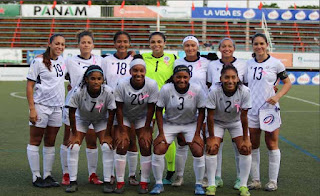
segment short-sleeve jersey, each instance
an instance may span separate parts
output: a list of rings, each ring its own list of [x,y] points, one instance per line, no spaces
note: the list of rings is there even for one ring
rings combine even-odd
[[[117,103],[118,102],[122,102],[123,104],[123,116],[129,119],[130,122],[134,122],[136,120],[142,119],[146,117],[147,113],[147,107],[148,103],[155,103],[157,102],[158,94],[157,82],[147,77],[145,77],[145,85],[140,89],[134,89],[130,83],[130,79],[131,77],[128,78],[124,78],[119,80],[115,90],[115,95]]]
[[[220,82],[221,71],[223,67],[224,63],[220,60],[216,60],[211,62],[208,67],[208,75],[207,82],[214,84]],[[233,58],[235,59],[231,62],[233,66],[237,69],[238,73],[238,76],[241,82],[244,78],[244,75],[246,72],[247,65],[245,60],[240,60],[236,58]]]
[[[243,82],[248,83],[248,87],[250,88],[251,93],[252,105],[252,109],[247,114],[254,115],[258,115],[259,110],[263,105],[263,108],[275,107],[269,104],[264,104],[267,99],[275,95],[274,87],[278,79],[277,75],[285,70],[285,66],[277,59],[269,55],[267,59],[260,63],[257,62],[255,58],[251,59],[247,61],[247,73]],[[276,106],[279,107],[279,103],[277,103]]]
[[[130,67],[129,65],[133,58],[132,56],[128,54],[128,56],[124,59],[120,59],[114,54],[115,55],[110,55],[103,58],[101,67],[102,67],[104,74],[104,78],[107,84],[113,88],[114,90],[116,87],[117,83],[119,79],[124,77],[128,77],[130,76],[129,69],[130,71]]]
[[[36,82],[34,88],[34,95],[33,93],[34,103],[41,104],[47,106],[58,106],[60,107],[64,105],[65,92],[64,81],[65,74],[66,70],[65,61],[60,55],[56,60],[51,60],[51,71],[49,71],[47,67],[43,64],[43,58],[35,58],[30,65],[30,67],[27,75],[27,79]]]
[[[112,88],[104,84],[101,88],[101,92],[99,96],[95,98],[92,98],[89,94],[85,85],[82,89],[81,87],[76,87],[68,104],[68,107],[77,108],[76,115],[82,120],[89,121],[91,122],[100,120],[108,118],[107,117],[107,111],[116,109],[115,99]]]
[[[173,68],[174,62],[177,58],[174,54],[165,53],[162,57],[157,58],[152,55],[152,53],[143,53],[142,55],[144,60],[146,64],[146,76],[156,81],[158,85],[158,89],[160,90],[167,80],[172,76],[173,72]]]
[[[199,85],[206,94],[208,93],[208,89],[206,84],[207,78],[208,64],[209,66],[210,61],[207,59],[203,57],[199,57],[196,61],[190,61],[186,60],[186,58],[181,59],[177,59],[175,62],[174,67],[180,65],[184,65],[188,67],[190,71],[191,79],[190,78],[190,83],[195,83]]]
[[[73,88],[78,85],[81,81],[85,72],[90,65],[96,65],[101,66],[101,61],[102,57],[97,55],[90,55],[92,56],[88,59],[85,59],[80,56],[81,55],[76,55],[78,56],[75,56],[67,58],[66,62],[66,66],[69,74],[70,76],[70,84],[72,88]]]
[[[157,107],[165,108],[164,118],[164,122],[175,124],[186,124],[193,123],[197,121],[197,109],[201,108],[205,108],[205,94],[200,86],[191,82],[187,92],[183,94],[178,93],[175,88],[173,83],[168,83],[163,86],[159,93],[159,99],[158,97]]]
[[[209,109],[213,109],[215,110],[214,115],[214,120],[215,120],[227,123],[235,122],[240,120],[241,109],[250,109],[251,107],[251,103],[250,92],[249,88],[243,85],[237,87],[237,89],[235,93],[231,96],[230,97],[226,95],[223,91],[221,84],[215,84],[212,89],[211,87],[210,89],[206,103],[206,107]]]

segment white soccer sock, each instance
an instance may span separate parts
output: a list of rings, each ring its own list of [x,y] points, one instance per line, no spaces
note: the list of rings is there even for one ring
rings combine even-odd
[[[187,159],[188,153],[188,145],[183,146],[177,145],[175,161],[175,165],[176,175],[182,177],[184,173],[185,165]]]
[[[215,181],[216,172],[217,164],[217,157],[219,156],[215,155],[205,155],[205,160],[206,170],[208,181],[208,186],[216,186]]]
[[[63,174],[68,173],[68,169],[67,154],[68,149],[66,145],[61,144],[60,149],[60,157],[61,163]]]
[[[221,179],[222,164],[222,154],[223,146],[224,142],[221,142],[219,148],[219,150],[217,156],[217,167],[215,176],[220,177]]]
[[[204,178],[205,166],[205,156],[200,156],[202,157],[193,157],[193,166],[196,179],[196,183],[194,184],[202,184],[203,176]]]
[[[240,172],[239,176],[240,180],[240,187],[243,186],[247,187],[247,182],[249,177],[251,165],[252,158],[251,154],[249,155],[241,155],[240,153],[239,158],[239,162]]]
[[[103,168],[104,182],[110,182],[111,178],[112,171],[113,167],[113,150],[111,150],[108,144],[104,143],[103,144],[102,146],[101,144],[102,156]]]
[[[78,166],[79,154],[80,148],[79,144],[74,144],[72,150],[71,147],[68,147],[68,159],[67,157],[68,164],[68,168],[70,177],[70,181],[75,181],[77,180]]]
[[[139,181],[144,182],[149,182],[150,173],[151,169],[151,163],[152,159],[151,156],[142,156],[140,157],[141,171],[141,180]]]
[[[46,177],[51,175],[52,168],[55,158],[55,147],[47,147],[43,146],[43,178],[45,179]]]
[[[113,166],[112,170],[112,174],[111,175],[115,177],[115,163],[116,165],[115,160],[116,150],[117,149],[113,150],[113,163],[112,168]]]
[[[260,181],[260,149],[258,148],[256,149],[252,149],[252,160],[250,173],[252,180]]]
[[[128,151],[127,156],[128,167],[129,171],[128,176],[131,177],[129,176],[134,176],[136,173],[137,166],[138,160],[138,152],[136,152]]]
[[[152,157],[152,168],[153,174],[157,185],[158,184],[163,184],[162,182],[164,167],[165,166],[164,159],[165,154],[161,155],[159,155],[153,154]]]
[[[27,155],[30,167],[33,177],[33,182],[37,180],[36,179],[37,177],[41,177],[40,172],[40,168],[39,151],[39,146],[32,145],[28,144],[27,149]]]
[[[240,178],[240,173],[239,158],[240,154],[239,153],[237,146],[235,142],[232,142],[232,146],[235,154],[235,162],[236,166],[237,178]]]
[[[127,154],[123,155],[116,154],[114,158],[115,160],[115,164],[116,174],[117,182],[124,182],[125,171],[126,165],[126,160]]]
[[[96,173],[98,161],[98,149],[96,148],[97,149],[92,149],[86,148],[86,152],[88,168],[89,177],[92,173]]]
[[[281,153],[279,149],[275,149],[277,150],[270,150],[268,151],[269,159],[269,181],[272,181],[277,183],[278,175],[280,167]]]

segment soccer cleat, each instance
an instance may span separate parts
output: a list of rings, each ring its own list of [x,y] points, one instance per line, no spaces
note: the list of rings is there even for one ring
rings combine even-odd
[[[61,185],[51,176],[47,176],[44,180],[44,184],[48,184],[50,188],[51,187],[58,187]]]
[[[223,181],[221,177],[217,176],[215,176],[215,182],[217,187],[223,187]]]
[[[233,188],[236,190],[239,190],[240,188],[240,180],[238,177],[235,182],[235,184]]]
[[[164,192],[164,188],[162,184],[155,184],[155,185],[151,191],[150,190],[150,194],[154,195],[161,194],[159,193]]]
[[[204,188],[208,187],[208,178],[206,177],[204,177],[202,181],[202,187]]]
[[[89,180],[88,178],[89,183],[97,185],[103,184],[103,182],[99,180],[98,175],[97,177],[96,173],[92,173],[89,178]]]
[[[195,187],[195,195],[205,195],[205,192],[203,188],[202,189],[202,184],[196,184]]]
[[[208,186],[206,189],[206,195],[213,195],[214,196],[216,192],[216,186]]]
[[[114,191],[115,193],[120,194],[124,193],[125,189],[124,187],[125,183],[126,182],[117,182],[116,189]]]
[[[135,176],[130,176],[128,180],[129,181],[129,185],[136,186],[137,186],[139,185],[139,181],[136,180],[136,176],[134,175]]]
[[[63,176],[61,184],[64,185],[69,185],[70,184],[70,180],[69,173],[65,173],[64,175],[63,173]]]
[[[265,190],[268,191],[276,191],[277,189],[277,183],[273,181],[268,182],[265,186]]]
[[[256,180],[251,180],[253,181],[249,184],[248,185],[249,190],[260,189],[261,187],[261,182]]]
[[[66,188],[65,192],[70,193],[72,193],[78,191],[78,186],[77,181],[70,181],[70,183]]]
[[[175,187],[179,187],[183,184],[183,180],[184,181],[182,176],[177,176],[173,183],[171,185]]]
[[[149,192],[148,187],[148,183],[146,182],[140,182],[140,184],[138,192],[140,194],[147,194]]]
[[[51,186],[44,182],[44,181],[41,177],[37,177],[36,179],[37,180],[33,182],[33,186],[41,188],[46,188]]]
[[[112,193],[114,190],[113,184],[112,184],[109,182],[104,182],[103,192],[106,193]]]
[[[163,185],[171,185],[172,183],[172,181],[165,178],[163,179],[162,180]]]
[[[239,189],[240,193],[238,194],[241,196],[250,196],[251,195],[248,188],[244,186],[241,186]]]

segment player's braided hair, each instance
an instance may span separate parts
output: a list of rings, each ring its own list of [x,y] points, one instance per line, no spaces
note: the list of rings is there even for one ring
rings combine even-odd
[[[50,47],[48,46],[46,50],[42,55],[43,55],[43,61],[44,65],[48,68],[49,71],[51,71],[50,51]],[[49,39],[49,44],[51,44],[54,40],[55,38],[60,36],[61,37],[65,37],[61,34],[56,34],[52,35]]]

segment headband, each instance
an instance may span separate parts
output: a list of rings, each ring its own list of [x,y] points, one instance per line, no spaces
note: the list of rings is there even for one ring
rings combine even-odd
[[[190,40],[196,42],[196,43],[199,48],[199,43],[198,39],[194,36],[188,36],[184,38],[182,44],[182,46],[185,42]]]
[[[140,64],[138,65],[144,65],[142,66],[146,67],[146,64],[144,60],[139,58],[132,60],[129,65],[130,65],[130,69],[136,65]]]
[[[87,77],[90,73],[95,72],[100,72],[103,76],[103,71],[99,69],[93,69],[89,71],[86,73],[86,75]]]
[[[184,65],[179,65],[175,67],[173,71],[173,75],[174,75],[179,72],[184,71],[188,73],[190,76],[190,71],[188,67]]]

